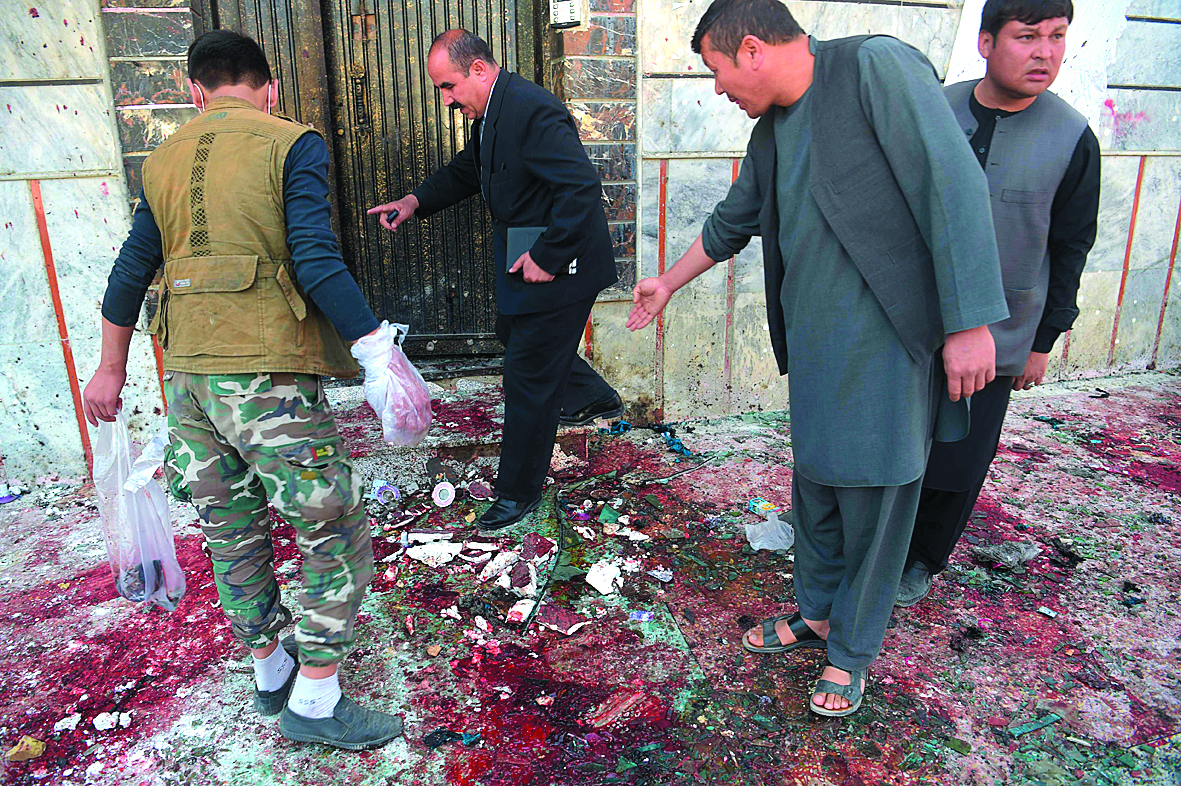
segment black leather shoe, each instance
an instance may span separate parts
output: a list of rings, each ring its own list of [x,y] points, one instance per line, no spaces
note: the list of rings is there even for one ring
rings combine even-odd
[[[288,739],[304,742],[318,742],[349,750],[359,750],[378,747],[401,735],[403,731],[403,721],[399,717],[363,708],[345,696],[341,696],[331,717],[315,719],[305,717],[293,712],[289,707],[284,709],[280,718],[279,731]]]
[[[593,403],[573,413],[568,413],[563,410],[559,416],[559,424],[566,426],[578,426],[585,425],[599,419],[612,419],[622,416],[624,409],[622,400],[617,392],[613,391],[608,397]]]
[[[538,507],[541,501],[541,496],[529,502],[517,502],[500,496],[478,520],[478,529],[485,531],[498,530],[516,523]]]
[[[256,687],[254,692],[253,705],[255,711],[264,716],[272,716],[281,712],[285,705],[300,669],[298,654],[298,647],[293,636],[288,636],[281,641],[281,647],[296,661],[284,685],[273,691],[261,691]]]

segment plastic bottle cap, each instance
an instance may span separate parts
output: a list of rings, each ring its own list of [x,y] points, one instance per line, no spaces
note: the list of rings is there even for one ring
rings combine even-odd
[[[448,482],[444,481],[437,484],[434,488],[432,494],[432,498],[435,504],[439,507],[446,507],[453,503],[456,497],[456,491],[454,486]]]

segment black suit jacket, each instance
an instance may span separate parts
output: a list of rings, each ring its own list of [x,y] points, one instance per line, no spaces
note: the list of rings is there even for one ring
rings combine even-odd
[[[413,192],[420,204],[415,214],[423,218],[475,194],[482,193],[493,217],[498,309],[504,315],[550,310],[593,296],[618,280],[611,240],[602,204],[602,185],[581,144],[573,119],[563,103],[543,88],[520,76],[502,69],[483,119],[474,124],[467,146],[446,165],[433,173]],[[506,247],[508,227],[548,227],[530,250],[534,262],[556,278],[546,283],[526,283],[522,273],[507,274]],[[567,272],[576,259],[575,273]],[[480,125],[485,125],[481,146]]]

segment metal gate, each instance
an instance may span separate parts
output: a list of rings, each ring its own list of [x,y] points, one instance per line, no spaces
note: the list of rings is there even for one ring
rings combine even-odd
[[[215,24],[251,35],[262,45],[280,83],[281,112],[320,129],[334,146],[334,221],[346,261],[378,319],[409,323],[408,353],[443,356],[497,354],[503,351],[493,332],[497,312],[490,217],[478,196],[425,220],[405,222],[395,234],[382,229],[366,208],[402,197],[465,146],[471,123],[444,106],[426,71],[427,52],[435,35],[454,27],[468,28],[489,43],[502,66],[539,82],[540,45],[537,29],[539,0],[216,0]]]

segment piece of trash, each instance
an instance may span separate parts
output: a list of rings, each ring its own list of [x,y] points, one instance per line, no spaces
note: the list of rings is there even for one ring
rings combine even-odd
[[[490,625],[484,617],[477,615],[474,620],[475,626],[481,631],[485,633],[490,633]]]
[[[621,515],[621,514],[609,505],[604,505],[597,520],[604,523],[614,523],[618,521]]]
[[[6,504],[16,500],[21,496],[22,490],[19,486],[11,486],[6,483],[0,483],[0,504]]]
[[[450,541],[454,536],[456,532],[444,530],[411,530],[402,533],[399,540],[403,547],[408,547],[412,545],[429,543],[439,541]]]
[[[1090,398],[1101,399],[1109,398],[1111,394],[1107,391],[1101,388],[1095,387],[1096,394],[1089,395]]]
[[[766,515],[766,521],[756,524],[744,524],[745,533],[749,544],[755,551],[762,550],[778,551],[790,549],[794,544],[795,533],[791,522],[780,519],[778,511],[773,511]]]
[[[441,616],[451,618],[457,620],[461,620],[461,615],[457,606],[454,605],[444,609],[440,613]]]
[[[1045,423],[1051,426],[1052,429],[1057,430],[1059,426],[1063,425],[1066,421],[1055,417],[1045,416],[1034,416],[1033,420]]]
[[[475,520],[476,516],[475,512],[471,511],[464,517],[464,521],[470,524]]]
[[[608,560],[603,560],[592,565],[585,576],[585,582],[604,595],[612,594],[623,586],[621,568]]]
[[[406,549],[406,555],[410,558],[432,567],[437,568],[453,560],[463,548],[463,544],[446,541],[434,541]]]
[[[684,446],[682,440],[676,437],[676,427],[669,425],[657,425],[652,428],[657,433],[662,434],[665,440],[667,448],[672,452],[685,456],[691,456],[692,452]]]
[[[555,548],[556,544],[551,540],[534,532],[530,532],[525,535],[522,542],[521,559],[528,561],[533,561],[544,557],[548,554]]]
[[[647,575],[663,583],[670,583],[675,575],[671,569],[660,568],[647,571]]]
[[[474,500],[485,500],[492,499],[495,495],[491,487],[480,481],[473,481],[467,485],[467,492]]]
[[[525,621],[533,610],[536,605],[535,601],[528,599],[522,599],[513,604],[510,608],[506,616],[506,621],[510,623],[520,623]]]
[[[629,613],[629,621],[636,622],[647,622],[652,621],[655,617],[655,613],[651,611],[633,611]]]
[[[644,692],[630,689],[621,689],[613,694],[600,705],[587,720],[598,729],[610,725],[621,719],[631,710],[643,703],[648,698]]]
[[[587,541],[592,541],[595,539],[595,535],[593,531],[590,527],[582,526],[573,526],[574,531],[582,538]]]
[[[1049,618],[1056,618],[1059,613],[1045,606],[1042,606],[1037,609],[1038,613],[1042,614]]]
[[[127,712],[116,713],[110,712],[104,712],[98,714],[93,721],[94,728],[99,731],[105,731],[113,729],[117,726],[123,728],[127,728],[131,722],[131,715]]]
[[[949,738],[945,743],[948,748],[962,755],[966,755],[972,752],[972,745],[967,741],[957,738]]]
[[[762,498],[753,498],[748,501],[747,506],[748,511],[764,517],[779,510],[777,506]]]
[[[661,500],[656,494],[646,494],[643,498],[646,502],[659,511],[665,509]]]
[[[554,701],[555,697],[551,695],[543,695],[537,697],[535,701],[539,706],[543,706],[547,707],[552,705]]]
[[[414,621],[412,615],[407,615],[404,621],[404,625],[407,631],[408,635],[412,637],[414,634],[414,628],[415,630]]]
[[[542,606],[533,620],[541,627],[561,633],[568,636],[573,634],[583,627],[589,624],[591,620],[565,608],[551,603]]]
[[[434,644],[427,647],[427,652],[430,657],[436,657],[440,654],[442,650],[442,646],[438,644]]]
[[[1021,736],[1039,730],[1059,721],[1061,717],[1054,713],[1050,713],[1039,719],[1022,724],[1009,730],[1013,736]]]
[[[59,733],[65,731],[74,731],[80,723],[82,717],[80,713],[76,713],[56,722],[53,728],[54,733]]]
[[[1028,541],[1007,541],[996,545],[978,546],[973,549],[973,553],[979,561],[990,563],[1008,569],[1012,569],[1033,559],[1041,553],[1041,548],[1035,543]]]
[[[550,468],[551,472],[556,478],[558,474],[572,470],[580,470],[588,467],[588,462],[584,459],[575,454],[567,454],[563,452],[559,444],[555,442],[551,453]]]
[[[536,567],[531,561],[520,560],[507,575],[509,580],[507,588],[520,597],[531,598],[536,596],[538,587],[538,576]]]
[[[401,494],[397,487],[394,486],[384,479],[374,479],[371,484],[371,488],[367,495],[368,499],[375,500],[381,504],[386,504],[391,500],[401,500]]]
[[[695,613],[689,608],[685,608],[683,611],[683,615],[686,620],[691,624],[695,623],[696,619]]]
[[[600,433],[615,435],[619,435],[627,432],[632,429],[632,425],[628,422],[624,420],[621,420],[612,425],[610,429],[604,428],[599,429]]]
[[[432,499],[435,505],[439,507],[446,507],[450,505],[455,501],[456,495],[455,486],[446,480],[437,484],[432,491]]]
[[[466,746],[471,747],[477,744],[481,737],[480,733],[463,733],[457,732],[444,728],[440,728],[423,737],[423,741],[427,746],[433,750],[438,748],[445,744],[452,742],[460,742]]]
[[[45,747],[44,741],[25,735],[20,738],[15,746],[6,753],[6,759],[11,762],[20,762],[27,761],[38,758],[44,753]]]

